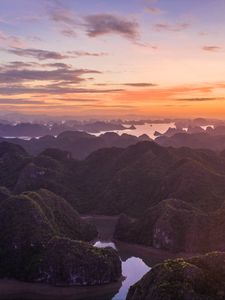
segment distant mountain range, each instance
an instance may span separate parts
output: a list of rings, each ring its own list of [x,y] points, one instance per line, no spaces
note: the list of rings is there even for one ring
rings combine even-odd
[[[68,131],[60,134],[56,137],[50,135],[44,136],[38,139],[35,138],[30,140],[16,139],[18,138],[10,139],[0,138],[0,142],[7,141],[21,146],[30,154],[35,155],[39,154],[45,150],[49,148],[56,148],[61,150],[70,152],[73,158],[79,159],[83,159],[93,152],[101,148],[105,148],[116,147],[125,148],[133,144],[135,144],[141,141],[148,141],[152,140],[146,135],[138,137],[126,134],[119,135],[115,133],[106,133],[99,136],[98,137],[85,132],[75,131]]]
[[[92,123],[88,122],[69,121],[58,123],[54,123],[50,122],[45,124],[41,123],[40,124],[36,123],[26,123],[10,124],[6,121],[2,121],[0,124],[0,137],[40,137],[46,135],[50,135],[55,136],[65,131],[81,131],[93,133],[97,133],[103,131],[125,130],[128,127],[124,127],[122,124],[109,122],[97,121]],[[132,125],[131,129],[136,129]]]
[[[205,132],[199,133],[190,134],[186,133],[178,133],[173,135],[169,137],[165,136],[161,136],[157,138],[156,138],[155,142],[163,146],[168,147],[170,146],[178,148],[183,147],[187,147],[197,149],[209,149],[217,151],[221,151],[225,149],[225,129],[223,133],[219,135],[209,134]]]

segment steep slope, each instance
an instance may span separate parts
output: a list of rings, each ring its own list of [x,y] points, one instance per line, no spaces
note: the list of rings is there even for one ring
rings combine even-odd
[[[2,142],[4,143],[0,143],[0,181],[1,185],[6,187],[9,188],[13,188],[16,183],[18,177],[23,168],[31,161],[31,158],[21,146],[6,142]]]
[[[195,208],[189,204],[177,199],[170,199],[161,202],[157,205],[151,208],[144,214],[142,218],[135,220],[123,215],[119,218],[115,233],[115,238],[124,241],[142,244],[149,246],[174,252],[180,252],[199,253],[225,249],[225,208],[224,206],[212,213],[205,213]]]
[[[59,284],[68,285],[99,285],[109,283],[118,280],[121,275],[121,262],[115,250],[111,249],[98,249],[83,241],[89,241],[96,237],[97,232],[94,226],[81,219],[76,211],[62,198],[46,190],[41,190],[37,192],[26,192],[20,195],[7,197],[0,205],[0,277],[5,279],[5,277],[28,281],[49,283],[55,285]]]
[[[100,249],[79,241],[74,241],[63,238],[54,238],[48,243],[41,267],[41,273],[43,276],[41,281],[55,285],[64,284],[71,286],[78,285],[85,285],[89,286],[107,284],[118,280],[121,276],[121,263],[116,251],[112,248]]]
[[[156,266],[137,283],[131,287],[127,296],[126,300],[160,300],[158,299],[169,300],[173,299],[180,300],[192,299],[195,300],[220,300],[224,299],[225,291],[224,280],[225,282],[225,253],[216,252],[202,256],[186,259],[169,260]]]
[[[124,149],[120,148],[111,148],[98,150],[83,161],[74,161],[68,152],[55,149],[46,150],[37,157],[30,157],[24,156],[18,158],[18,154],[15,154],[17,158],[15,165],[21,166],[13,175],[15,184],[11,188],[17,193],[29,190],[37,190],[41,188],[46,188],[68,200],[70,204],[81,212],[92,213],[113,214],[126,213],[131,216],[140,216],[149,208],[165,199],[176,198],[192,204],[194,206],[205,211],[210,211],[218,209],[224,201],[225,187],[225,158],[224,153],[218,153],[208,150],[197,150],[186,148],[164,148],[152,142],[142,142]],[[5,162],[6,173],[0,181],[0,185],[5,185],[6,179],[11,176],[11,159]]]
[[[88,157],[80,166],[76,178],[79,178],[78,184],[81,194],[86,196],[86,200],[91,199],[88,206],[102,213],[118,214],[124,212],[132,216],[137,216],[142,214],[147,208],[152,206],[167,198],[177,198],[191,203],[195,206],[209,211],[220,207],[224,200],[225,186],[225,161],[224,156],[208,150],[192,150],[187,148],[177,149],[161,147],[154,143],[150,142],[145,142],[123,149],[105,149],[97,151]]]
[[[79,192],[76,184],[76,180],[74,175],[74,171],[79,163],[70,158],[69,152],[62,151],[55,149],[48,149],[38,156],[33,158],[23,169],[18,176],[16,185],[14,187],[14,192],[19,193],[29,190],[37,190],[41,188],[47,189],[63,197],[68,201],[75,207],[77,201]]]

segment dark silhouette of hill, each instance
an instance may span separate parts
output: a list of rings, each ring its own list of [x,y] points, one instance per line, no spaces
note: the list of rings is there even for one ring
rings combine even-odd
[[[6,143],[0,143],[0,161],[3,161],[3,168],[0,162],[0,172],[5,172],[0,181],[0,185],[7,187],[16,194],[28,191],[37,191],[44,188],[62,197],[74,208],[80,212],[114,215],[124,213],[129,215],[119,223],[117,228],[116,237],[122,240],[131,241],[165,249],[172,251],[200,251],[220,249],[225,249],[223,229],[224,228],[225,160],[224,152],[219,153],[204,149],[176,148],[165,148],[153,142],[141,142],[126,148],[105,148],[94,152],[82,161],[74,160],[69,152],[56,149],[47,149],[36,157],[30,156],[19,146]],[[10,149],[12,158],[16,157],[15,164],[17,172],[13,172],[13,183],[10,184],[12,161],[4,159],[6,149]],[[158,228],[165,234],[154,236],[154,228]],[[137,218],[134,224],[128,217]],[[164,199],[177,199],[170,201]]]
[[[54,136],[59,134],[65,131],[81,131],[93,133],[108,131],[123,130],[128,129],[119,123],[107,122],[100,121],[92,122],[87,122],[69,121],[62,123],[39,124],[33,123],[25,123],[11,124],[3,121],[2,124],[0,121],[0,137],[40,137],[46,135],[50,135]],[[131,127],[130,129],[135,129],[135,127]]]
[[[225,130],[223,134],[224,135],[209,134],[205,132],[203,133],[187,134],[189,133],[178,133],[170,137],[165,136],[161,136],[157,138],[156,137],[155,143],[156,142],[161,145],[166,147],[170,146],[178,148],[181,147],[188,147],[198,149],[202,148],[209,149],[217,151],[221,151],[225,149]]]
[[[19,137],[23,136],[32,137],[41,136],[45,135],[49,133],[49,129],[47,126],[39,124],[25,123],[22,123],[14,125],[10,124],[0,124],[0,136],[3,137]]]
[[[141,244],[161,249],[167,250],[171,252],[178,252],[201,253],[208,251],[219,250],[225,250],[225,234],[224,230],[225,226],[225,209],[224,205],[214,212],[206,213],[194,207],[194,206],[177,199],[169,199],[163,201],[147,210],[147,212],[139,219],[135,220],[125,215],[121,215],[117,224],[114,237],[117,239],[129,242]]]
[[[89,205],[102,213],[107,213],[116,214],[124,212],[134,216],[142,215],[146,208],[154,205],[165,199],[172,198],[177,198],[190,203],[206,211],[218,208],[224,200],[224,191],[225,159],[223,154],[217,154],[209,150],[194,150],[186,148],[175,149],[162,147],[152,142],[142,142],[124,149],[113,148],[111,149],[103,149],[93,153],[81,164],[82,166],[79,176],[85,187],[80,186],[81,191],[85,189],[85,193],[90,195],[91,201]]]
[[[81,211],[88,212],[94,210],[99,213],[107,213],[111,214],[126,213],[132,216],[139,216],[148,208],[165,199],[174,198],[180,199],[206,211],[216,210],[224,202],[225,157],[223,152],[218,153],[208,150],[197,150],[186,148],[168,148],[162,147],[153,142],[141,142],[126,148],[115,148],[101,149],[93,153],[82,161],[74,160],[67,151],[52,149],[46,150],[36,157],[29,156],[21,147],[5,143],[0,143],[0,161],[4,161],[0,166],[1,175],[7,170],[0,181],[0,185],[6,186],[17,192],[45,188],[61,195]],[[12,159],[5,160],[4,150],[6,146],[14,148],[14,153],[10,154],[12,158],[16,157],[16,162],[12,165]],[[14,184],[5,184],[13,173]],[[13,172],[10,170],[14,167]]]
[[[157,265],[150,271],[137,283],[131,287],[127,296],[126,300],[157,300],[161,299],[166,300],[175,299],[184,300],[188,299],[205,300],[219,300],[224,298],[225,290],[224,284],[225,276],[225,253],[221,252],[213,252],[205,255],[182,259],[169,260]]]
[[[61,133],[58,137],[50,136],[50,135],[42,137],[38,139],[25,140],[19,139],[6,139],[0,138],[0,141],[9,141],[16,144],[22,146],[29,154],[36,155],[42,152],[48,148],[55,148],[67,151],[71,153],[73,157],[79,159],[83,159],[93,152],[101,148],[113,147],[114,146],[125,148],[140,141],[146,141],[151,139],[146,135],[141,136],[138,138],[134,136],[126,134],[119,135],[115,133],[106,133],[98,137],[89,134],[85,132],[73,131],[68,131]]]
[[[1,185],[12,189],[15,185],[19,175],[23,168],[30,162],[32,158],[27,153],[21,146],[6,142],[2,142],[1,144],[0,142],[0,179]]]
[[[76,285],[99,285],[116,281],[121,277],[121,264],[118,256],[115,250],[111,249],[98,249],[87,243],[83,242],[92,240],[98,235],[95,226],[84,221],[74,209],[69,204],[66,200],[47,190],[42,189],[37,191],[25,192],[19,195],[11,195],[2,200],[0,206],[0,278],[14,278],[25,281],[49,283],[53,285],[60,284],[71,286]]]

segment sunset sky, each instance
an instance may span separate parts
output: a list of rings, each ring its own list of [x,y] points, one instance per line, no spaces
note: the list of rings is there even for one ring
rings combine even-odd
[[[225,0],[89,0],[0,0],[0,46],[1,54],[0,77],[0,112],[16,111],[24,113],[58,115],[121,117],[125,116],[156,117],[190,117],[194,116],[215,117],[225,118]]]

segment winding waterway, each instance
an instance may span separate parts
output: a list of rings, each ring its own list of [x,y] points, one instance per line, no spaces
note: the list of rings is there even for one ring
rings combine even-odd
[[[92,243],[96,247],[113,247],[118,251],[122,264],[122,280],[114,283],[101,286],[85,287],[57,287],[45,284],[29,283],[6,279],[0,280],[0,300],[125,300],[130,286],[134,284],[156,264],[166,259],[178,257],[170,253],[139,245],[129,244],[113,240],[113,235],[118,217],[100,216],[85,216],[84,218],[95,224],[99,233],[98,238]]]
[[[113,217],[96,216],[94,217],[88,217],[89,221],[95,223],[99,233],[98,239],[94,242],[94,246],[102,248],[107,247],[112,247],[118,251],[122,264],[122,271],[123,279],[120,286],[118,290],[115,290],[115,295],[107,295],[101,298],[95,298],[95,300],[125,300],[127,294],[130,287],[138,281],[150,270],[152,266],[166,259],[170,256],[167,252],[155,250],[150,248],[136,245],[119,242],[113,240],[113,234],[117,218]]]

